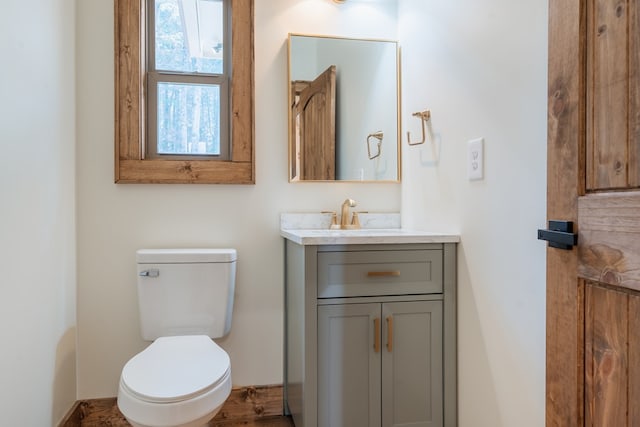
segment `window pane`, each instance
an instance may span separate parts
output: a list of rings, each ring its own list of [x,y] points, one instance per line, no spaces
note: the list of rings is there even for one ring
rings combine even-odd
[[[158,154],[220,155],[220,126],[221,122],[220,111],[220,85],[208,85],[173,83],[158,83],[157,88],[158,97],[157,110],[157,150]]]
[[[223,0],[155,0],[155,69],[161,71],[167,71],[195,73],[223,74],[224,22]]]

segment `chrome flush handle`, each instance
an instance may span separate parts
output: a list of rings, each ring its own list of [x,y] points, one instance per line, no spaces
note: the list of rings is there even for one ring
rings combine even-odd
[[[148,270],[140,271],[139,276],[144,277],[156,278],[157,277],[160,275],[159,269],[150,269]]]

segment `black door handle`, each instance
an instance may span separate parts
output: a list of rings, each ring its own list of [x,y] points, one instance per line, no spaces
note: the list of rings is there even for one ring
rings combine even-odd
[[[569,221],[549,221],[549,229],[538,229],[538,239],[548,241],[548,245],[551,247],[568,250],[572,250],[573,246],[577,245],[578,235],[573,232],[573,222]]]

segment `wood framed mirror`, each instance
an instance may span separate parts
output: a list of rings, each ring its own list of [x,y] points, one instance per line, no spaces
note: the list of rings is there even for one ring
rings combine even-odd
[[[400,182],[400,94],[399,49],[397,41],[347,38],[290,34],[288,39],[289,125],[289,182],[318,181],[355,181]]]

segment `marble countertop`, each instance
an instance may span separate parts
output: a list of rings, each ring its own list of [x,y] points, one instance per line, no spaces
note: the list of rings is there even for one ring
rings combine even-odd
[[[346,244],[386,244],[419,243],[458,243],[460,239],[459,235],[439,233],[398,228],[399,229],[370,229],[350,230],[288,229],[282,229],[280,234],[283,237],[301,245],[323,245]]]
[[[363,228],[355,230],[329,229],[331,216],[326,214],[281,214],[281,236],[295,243],[302,245],[370,244],[399,244],[422,243],[460,243],[460,236],[456,234],[405,229],[400,227],[400,214],[374,214],[368,213],[360,215],[360,220]]]

